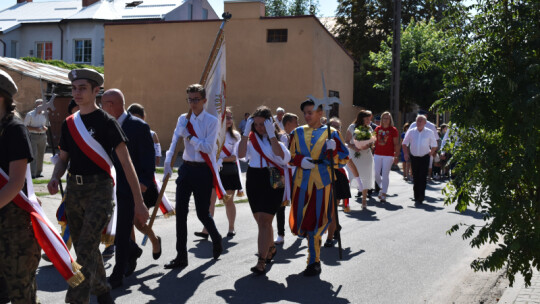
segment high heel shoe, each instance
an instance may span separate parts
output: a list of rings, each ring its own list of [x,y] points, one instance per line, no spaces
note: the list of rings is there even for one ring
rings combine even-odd
[[[162,250],[161,238],[158,236],[157,238],[159,242],[159,251],[156,253],[153,252],[152,255],[154,260],[160,259],[158,258],[161,256]]]
[[[258,275],[261,275],[265,273],[266,271],[266,269],[265,258],[263,258],[259,257],[258,260],[257,265],[251,268],[250,270],[254,273]]]
[[[277,253],[277,250],[276,246],[271,246],[269,249],[266,259],[266,263],[271,263]],[[271,257],[268,257],[269,256]]]

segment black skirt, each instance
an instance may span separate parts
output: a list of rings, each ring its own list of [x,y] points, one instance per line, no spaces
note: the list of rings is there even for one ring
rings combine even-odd
[[[335,170],[335,174],[336,178],[334,185],[335,197],[336,200],[351,198],[350,185],[348,181],[347,176],[341,172],[337,170]]]
[[[281,205],[283,200],[284,188],[273,189],[270,184],[270,174],[268,168],[256,168],[248,167],[246,179],[246,191],[252,213],[262,212],[275,215]]]
[[[236,162],[224,162],[222,168],[219,173],[222,184],[225,190],[238,190],[242,189],[240,178],[238,172],[238,167]]]

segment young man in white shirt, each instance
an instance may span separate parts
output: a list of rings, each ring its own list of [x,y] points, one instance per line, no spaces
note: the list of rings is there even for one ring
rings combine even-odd
[[[437,149],[437,141],[433,132],[429,129],[425,127],[427,120],[424,115],[418,115],[416,121],[416,127],[408,130],[402,143],[404,153],[404,157],[407,162],[411,158],[411,166],[414,178],[414,187],[413,185],[415,206],[421,206],[424,200],[430,157],[433,157]],[[410,156],[407,148],[410,144]]]
[[[182,114],[179,118],[173,136],[170,148],[167,152],[164,167],[164,175],[172,174],[171,161],[178,141],[181,136],[184,142],[183,163],[178,172],[176,195],[176,222],[177,242],[176,247],[177,257],[165,265],[165,269],[182,268],[188,266],[187,251],[187,218],[190,196],[194,194],[197,216],[208,232],[213,242],[213,258],[217,260],[223,251],[222,238],[217,229],[214,221],[209,212],[210,202],[213,185],[213,169],[204,156],[215,157],[216,153],[217,123],[217,118],[205,111],[204,106],[207,101],[205,88],[199,84],[192,84],[187,89],[187,101],[191,110],[191,114]]]

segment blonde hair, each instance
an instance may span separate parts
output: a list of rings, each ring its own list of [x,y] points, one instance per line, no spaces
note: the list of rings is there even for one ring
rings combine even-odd
[[[390,126],[393,127],[394,127],[394,123],[391,113],[388,111],[386,111],[381,114],[381,125],[382,127],[382,122],[383,116],[388,115],[390,119]]]

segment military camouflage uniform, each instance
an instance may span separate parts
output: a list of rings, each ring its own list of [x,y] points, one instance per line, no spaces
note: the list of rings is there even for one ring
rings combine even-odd
[[[7,292],[12,304],[21,303],[36,303],[36,284],[35,275],[40,259],[40,248],[35,238],[31,224],[30,215],[12,202],[0,209],[0,275],[7,286]],[[3,289],[1,293],[6,292]]]
[[[91,278],[91,280],[85,280],[75,288],[69,287],[65,299],[66,303],[89,303],[90,293],[97,295],[101,295],[110,291],[110,287],[107,284],[102,257],[99,248],[102,232],[106,226],[112,214],[114,204],[112,198],[113,188],[112,179],[105,177],[97,178],[88,182],[83,181],[83,185],[78,185],[74,176],[68,175],[65,201],[66,203],[66,215],[73,243],[77,257],[77,263],[82,266],[82,272],[86,278]]]

